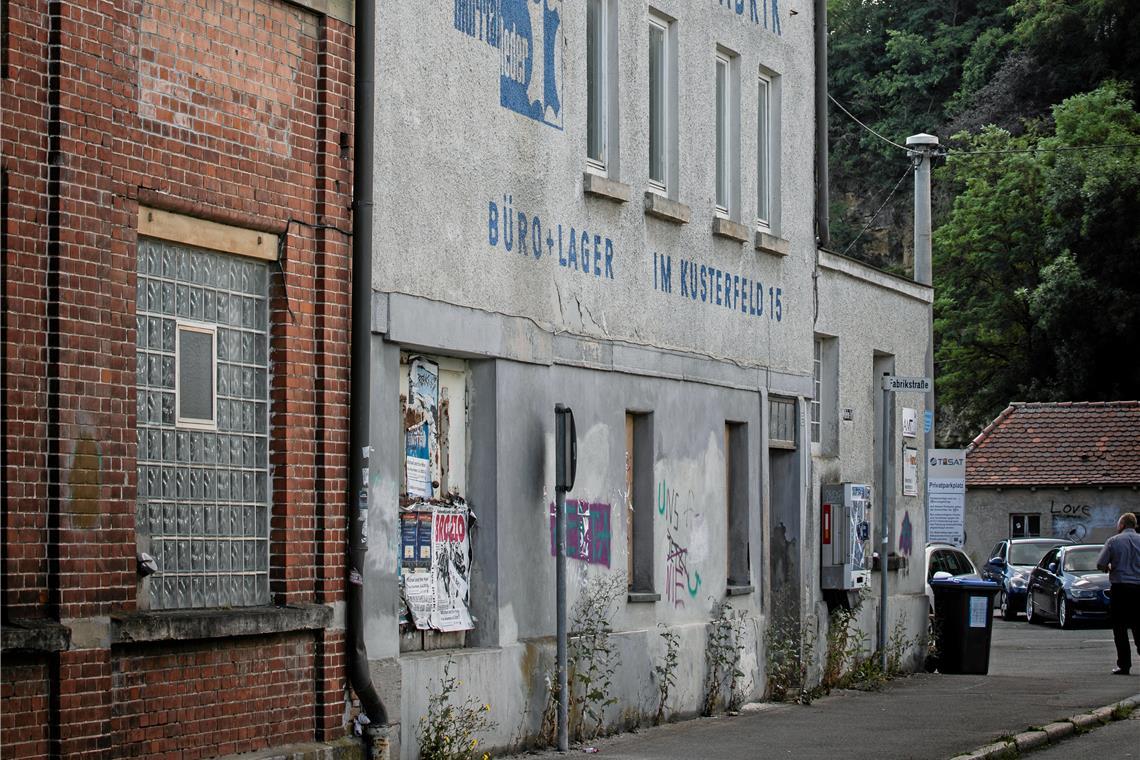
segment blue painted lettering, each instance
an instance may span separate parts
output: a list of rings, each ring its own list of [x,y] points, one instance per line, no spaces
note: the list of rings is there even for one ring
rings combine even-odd
[[[702,264],[700,268],[700,300],[703,302],[707,302],[708,289],[707,274],[707,266]]]
[[[517,216],[518,226],[518,237],[520,254],[527,255],[527,238],[528,222],[526,212],[519,211]]]
[[[689,263],[686,259],[681,259],[680,264],[680,276],[681,290],[680,294],[683,298],[688,296],[688,280]]]
[[[497,246],[498,240],[498,208],[494,201],[489,201],[488,228],[488,242],[491,247]]]
[[[560,266],[565,267],[569,264],[568,263],[563,251],[563,246],[562,225],[558,224],[558,237],[559,259]]]
[[[671,284],[671,256],[662,255],[659,259],[660,267],[660,272],[661,290],[666,293],[672,293]]]
[[[503,220],[503,235],[504,247],[509,253],[513,248],[513,236],[514,226],[512,222],[512,204],[513,198],[508,195],[504,196],[503,211],[504,215]]]
[[[577,268],[577,236],[573,227],[571,227],[569,236],[570,238],[568,255],[567,256],[567,264],[569,268]]]
[[[540,259],[542,255],[542,244],[541,225],[539,217],[534,216],[531,223],[532,238],[533,246],[532,244],[533,254],[535,259]]]
[[[594,245],[593,249],[594,253],[594,274],[597,278],[601,276],[601,268],[600,268],[602,253],[602,239],[600,235],[594,234]]]
[[[613,266],[613,240],[607,237],[605,240],[605,274],[607,279],[614,279]]]
[[[580,270],[588,275],[590,271],[589,234],[584,229],[581,235],[581,240],[579,252],[580,258]]]

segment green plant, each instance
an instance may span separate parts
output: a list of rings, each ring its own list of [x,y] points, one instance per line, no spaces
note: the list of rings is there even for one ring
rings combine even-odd
[[[740,666],[744,646],[743,641],[744,614],[735,610],[725,601],[714,603],[706,647],[706,670],[705,695],[702,707],[702,715],[711,715],[721,702],[723,691],[728,690],[727,710],[735,710],[743,701],[742,679],[745,675]]]
[[[451,673],[455,658],[449,657],[444,667],[438,690],[429,695],[427,715],[420,719],[417,733],[421,760],[470,760],[475,757],[479,742],[478,733],[495,729],[498,724],[489,718],[490,705],[469,697],[455,705],[453,700],[462,682]],[[489,753],[482,753],[479,757],[483,760],[489,760]]]
[[[607,576],[595,576],[587,582],[572,611],[571,636],[568,642],[568,659],[572,729],[570,734],[578,740],[596,737],[603,730],[605,708],[618,700],[610,694],[616,667],[611,621],[617,599],[627,590],[624,573]],[[592,728],[587,729],[587,721],[593,722]]]
[[[775,614],[770,620],[766,633],[767,692],[772,701],[810,703],[813,696],[807,685],[808,679],[808,654],[814,646],[815,637],[810,624],[803,628],[792,613]]]
[[[659,698],[657,710],[654,719],[654,725],[658,725],[662,722],[671,688],[676,685],[676,670],[678,662],[679,634],[662,626],[663,629],[660,634],[665,643],[665,652],[663,658],[653,669],[657,681]]]

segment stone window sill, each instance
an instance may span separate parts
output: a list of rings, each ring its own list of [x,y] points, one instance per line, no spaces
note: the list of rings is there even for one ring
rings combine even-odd
[[[691,216],[691,210],[687,205],[670,199],[653,191],[646,191],[644,197],[644,209],[646,214],[663,220],[678,224],[687,224]]]
[[[68,627],[57,622],[40,620],[13,620],[2,626],[2,652],[25,651],[47,653],[67,650],[70,646],[71,632]]]
[[[747,585],[728,585],[726,591],[728,597],[747,595],[754,593],[755,589],[753,585],[749,584]]]
[[[786,240],[762,231],[757,231],[755,235],[755,249],[762,252],[778,256],[787,256],[789,252],[789,242]]]
[[[583,189],[586,194],[620,203],[627,203],[631,197],[631,190],[629,185],[620,182],[591,172],[585,172],[583,176]]]
[[[749,232],[747,227],[743,225],[722,217],[715,217],[713,221],[712,230],[712,235],[732,240],[736,242],[747,242],[749,238]]]
[[[326,606],[315,604],[297,604],[297,605],[197,610],[141,611],[111,615],[113,644],[176,640],[183,641],[263,635],[326,628],[332,620],[332,609]]]
[[[636,592],[632,591],[628,593],[627,600],[630,603],[654,603],[660,601],[660,594],[653,592]]]

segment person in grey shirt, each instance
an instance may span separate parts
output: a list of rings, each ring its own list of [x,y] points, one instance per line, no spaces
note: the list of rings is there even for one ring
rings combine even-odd
[[[1110,598],[1110,612],[1117,655],[1117,666],[1111,673],[1118,675],[1128,675],[1131,667],[1131,653],[1128,640],[1128,629],[1132,631],[1133,641],[1140,655],[1140,534],[1136,532],[1137,518],[1135,514],[1128,512],[1121,514],[1117,524],[1117,534],[1107,540],[1097,560],[1097,568],[1108,573],[1111,585]]]

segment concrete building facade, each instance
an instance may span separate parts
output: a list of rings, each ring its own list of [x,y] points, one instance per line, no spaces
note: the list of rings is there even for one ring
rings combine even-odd
[[[818,620],[810,656],[826,630],[827,605],[819,585],[819,484],[845,480],[883,487],[875,449],[882,372],[922,375],[931,290],[816,248],[814,210],[814,20],[808,7],[792,13],[776,3],[499,1],[428,7],[378,3],[376,217],[373,245],[373,407],[369,494],[366,640],[374,678],[398,727],[402,757],[415,757],[417,724],[449,661],[464,683],[462,695],[490,704],[499,728],[486,737],[492,746],[525,745],[542,737],[554,649],[554,405],[572,407],[578,432],[578,473],[570,498],[570,606],[610,585],[615,667],[605,730],[649,721],[656,709],[654,667],[664,655],[663,630],[679,636],[677,679],[667,714],[695,715],[704,705],[710,623],[724,601],[741,618],[739,698],[762,698],[775,619]],[[923,582],[906,561],[926,536],[921,495],[902,498],[900,463],[890,542],[891,619],[915,644],[926,627]],[[463,541],[436,539],[427,553],[414,525],[453,519],[451,510],[474,513]],[[461,547],[459,593],[425,577],[455,575],[432,559],[442,547]],[[813,443],[812,400],[821,401],[827,444]],[[858,625],[874,630],[878,603],[861,605]],[[904,408],[922,406],[899,395],[893,426]],[[817,337],[828,358],[815,363]]]

